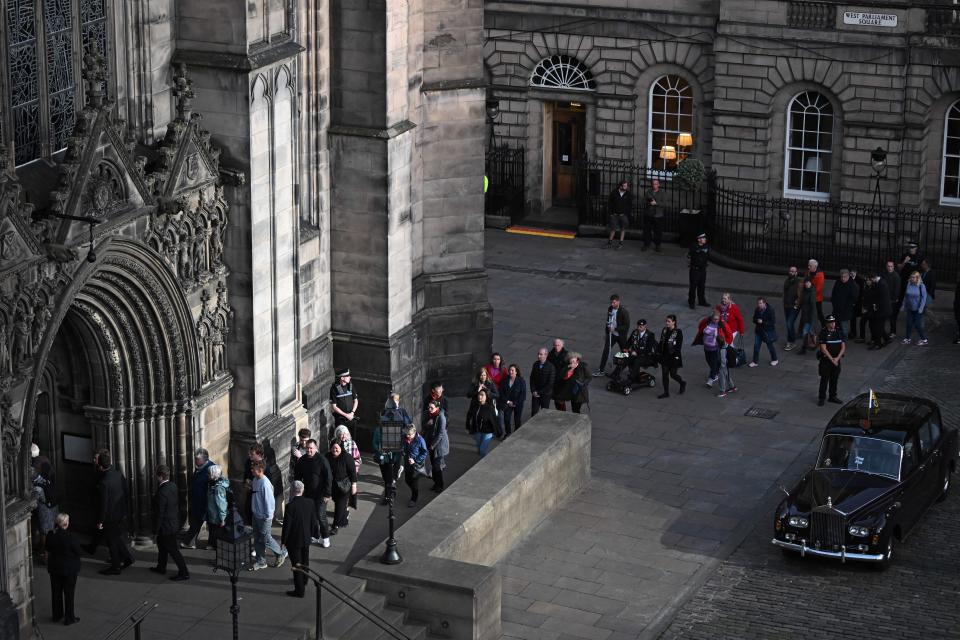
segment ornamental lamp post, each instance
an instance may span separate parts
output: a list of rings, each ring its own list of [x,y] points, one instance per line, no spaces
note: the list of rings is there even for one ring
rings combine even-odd
[[[887,155],[885,151],[882,147],[878,146],[871,154],[871,165],[875,175],[875,186],[873,204],[873,208],[879,205],[882,209],[882,194],[880,188],[880,183],[881,177],[885,177],[885,173],[887,168]]]
[[[385,488],[388,511],[389,536],[380,559],[381,563],[391,565],[402,563],[402,558],[397,549],[397,542],[395,536],[395,520],[394,505],[396,497],[396,481],[399,474],[400,465],[395,461],[398,455],[402,455],[403,443],[403,433],[407,425],[402,421],[390,419],[389,413],[381,416],[378,427],[380,431],[380,450],[383,456],[389,456],[390,476],[390,481]]]
[[[235,504],[231,504],[224,527],[217,537],[216,544],[215,570],[221,570],[229,574],[232,591],[232,605],[230,609],[233,626],[233,640],[239,640],[239,610],[237,588],[239,573],[246,568],[251,561],[252,551],[252,531],[245,526]]]

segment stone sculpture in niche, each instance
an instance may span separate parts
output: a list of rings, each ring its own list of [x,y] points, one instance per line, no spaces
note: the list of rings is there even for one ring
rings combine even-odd
[[[37,305],[33,323],[33,346],[34,352],[38,351],[46,329],[51,319],[51,313],[49,309],[46,305]]]
[[[6,322],[0,325],[0,376],[9,375],[12,371],[12,362],[10,354],[9,341],[7,331]]]

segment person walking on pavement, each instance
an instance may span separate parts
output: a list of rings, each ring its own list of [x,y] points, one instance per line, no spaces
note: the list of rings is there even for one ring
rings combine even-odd
[[[99,509],[97,528],[103,531],[110,553],[110,566],[99,571],[104,575],[120,575],[122,570],[132,565],[134,561],[123,539],[123,525],[127,516],[127,483],[122,473],[113,467],[109,450],[101,449],[97,456],[97,465],[101,472],[100,482],[98,486]]]
[[[64,625],[69,626],[80,621],[75,611],[75,593],[78,576],[80,572],[82,551],[80,543],[69,529],[70,517],[68,513],[59,513],[55,519],[55,529],[46,535],[45,547],[47,571],[50,577],[52,597],[52,618],[55,623],[62,619]]]
[[[619,231],[619,242],[616,246],[616,250],[622,248],[626,229],[629,223],[629,218],[633,208],[629,182],[625,180],[619,183],[618,188],[612,191],[608,200],[609,238],[605,248],[612,247],[615,236]]]
[[[499,395],[500,411],[503,415],[504,431],[503,436],[504,440],[515,430],[519,429],[522,423],[522,413],[526,397],[526,383],[520,374],[518,365],[512,363],[508,369],[508,373],[500,385]]]
[[[831,295],[832,314],[836,319],[845,337],[850,335],[854,309],[859,297],[859,288],[852,279],[849,270],[841,268],[839,280],[835,281]]]
[[[437,401],[445,416],[449,414],[449,410],[447,398],[444,394],[444,387],[442,381],[436,380],[430,383],[430,390],[428,394],[424,399],[421,420],[422,425],[427,417],[427,407],[431,400]]]
[[[291,448],[289,460],[288,479],[288,483],[292,483],[294,480],[296,464],[300,457],[306,454],[307,443],[311,437],[311,431],[307,428],[302,428],[297,431],[297,436],[291,440]]]
[[[529,385],[531,393],[531,418],[537,414],[540,409],[549,408],[550,401],[553,396],[556,373],[555,367],[548,359],[548,350],[541,347],[538,351],[537,360],[533,363],[529,378]]]
[[[227,494],[229,490],[229,481],[222,476],[222,470],[220,466],[214,464],[208,467],[207,500],[206,522],[208,533],[208,547],[216,548],[216,540],[223,534],[227,516],[228,506]]]
[[[555,372],[553,396],[555,409],[563,410],[558,395],[561,389],[562,381],[562,375],[566,368],[568,353],[565,347],[564,340],[555,337],[553,346],[548,355],[548,362],[553,365]]]
[[[561,376],[564,383],[560,398],[565,402],[570,400],[573,413],[580,413],[582,405],[589,404],[589,395],[588,386],[591,380],[586,363],[581,362],[581,354],[572,351],[569,355],[567,367]]]
[[[844,403],[838,397],[837,392],[838,382],[841,369],[841,360],[845,353],[846,345],[842,332],[838,328],[836,318],[830,314],[824,320],[824,326],[819,335],[818,342],[818,354],[819,360],[818,371],[820,378],[818,401],[818,406],[823,406],[825,399],[832,403],[839,404]]]
[[[288,552],[282,549],[273,536],[271,530],[276,503],[274,488],[266,472],[266,465],[264,461],[258,460],[251,465],[254,477],[251,487],[252,501],[251,505],[254,542],[255,563],[248,569],[252,571],[260,570],[267,567],[266,552],[267,548],[275,554],[275,562],[274,567],[281,567],[288,556]]]
[[[906,279],[910,273],[903,274],[903,282],[901,278],[901,274],[897,272],[896,263],[892,260],[886,260],[885,267],[880,277],[885,283],[890,296],[889,331],[887,337],[892,340],[896,338],[897,330],[898,318],[902,303],[902,295]]]
[[[799,295],[800,324],[801,328],[800,338],[802,342],[799,354],[804,355],[808,348],[815,348],[815,343],[813,332],[813,324],[816,313],[816,304],[815,291],[812,280],[808,277],[805,277]]]
[[[796,338],[797,322],[800,310],[799,300],[800,288],[802,283],[797,266],[792,266],[788,268],[788,273],[783,285],[783,301],[784,315],[786,327],[787,341],[784,347],[784,351],[791,351],[795,346]]]
[[[403,452],[405,481],[411,492],[411,498],[407,504],[407,508],[415,508],[419,497],[419,477],[425,473],[424,464],[428,454],[427,446],[422,436],[418,434],[415,426],[411,425],[406,429],[403,445]]]
[[[449,438],[446,426],[446,413],[442,409],[438,401],[432,400],[427,403],[426,418],[423,422],[423,437],[428,447],[433,485],[430,489],[438,494],[445,489],[444,483],[443,472],[446,466],[445,459],[449,452]]]
[[[281,548],[287,552],[293,571],[294,589],[286,592],[287,596],[304,598],[307,579],[304,573],[295,569],[309,566],[309,549],[311,541],[321,533],[318,529],[318,519],[314,501],[304,496],[305,488],[303,482],[296,480],[291,485],[291,500],[286,508],[281,534]]]
[[[705,358],[709,368],[706,383],[706,387],[711,387],[718,381],[720,364],[720,351],[723,345],[732,345],[734,337],[729,325],[721,320],[719,311],[714,310],[712,314],[702,319],[699,325],[697,333],[692,344],[703,346]]]
[[[660,197],[660,181],[654,177],[651,183],[651,187],[645,191],[645,196],[646,214],[644,218],[644,231],[642,251],[646,251],[649,247],[652,241],[656,252],[661,252],[663,213],[656,199]]]
[[[501,383],[506,376],[507,371],[500,353],[496,352],[493,352],[489,362],[483,366],[486,371],[489,379],[495,387],[499,389]]]
[[[855,268],[850,268],[850,275],[851,279],[857,286],[858,295],[853,308],[853,315],[851,319],[850,332],[849,339],[858,342],[864,342],[866,333],[867,319],[863,312],[863,301],[865,285],[865,279],[858,272]]]
[[[357,421],[358,397],[352,386],[350,369],[345,368],[337,371],[337,379],[332,385],[330,391],[330,406],[334,421],[334,428],[342,425],[350,427]]]
[[[605,375],[605,369],[611,350],[615,346],[622,351],[626,346],[630,331],[630,323],[629,312],[621,304],[620,296],[614,293],[610,298],[610,304],[607,311],[605,340],[599,366],[593,373],[593,376],[598,377]]]
[[[870,328],[871,336],[869,350],[876,350],[888,345],[891,341],[885,330],[885,324],[892,311],[892,305],[889,291],[885,281],[878,275],[870,273],[867,278],[868,284],[864,297],[864,305]]]
[[[903,306],[907,312],[905,336],[902,344],[911,344],[913,330],[915,326],[919,336],[918,345],[926,345],[928,342],[924,328],[924,313],[928,304],[929,295],[918,270],[910,274],[903,298]]]
[[[691,309],[695,309],[695,302],[701,306],[710,307],[705,297],[706,274],[708,263],[709,247],[707,243],[707,237],[704,232],[697,236],[696,243],[689,248],[687,255],[687,262],[689,270],[689,281],[688,304]]]
[[[471,400],[469,405],[465,422],[467,428],[469,432],[474,433],[471,429],[472,421],[477,415],[476,411],[477,407],[480,403],[479,392],[484,391],[486,400],[490,404],[489,409],[494,419],[500,424],[500,419],[496,407],[499,392],[497,388],[489,378],[486,368],[481,368],[478,373],[475,379],[471,390],[467,395]],[[501,431],[498,425],[497,432]]]
[[[679,393],[684,394],[686,387],[686,383],[678,373],[678,369],[682,367],[682,355],[683,335],[677,324],[677,319],[674,314],[670,314],[666,318],[664,327],[661,332],[659,344],[659,356],[664,392],[657,397],[661,399],[670,397],[669,388],[669,379],[671,378],[679,384]]]
[[[321,545],[326,549],[330,544],[329,540],[330,532],[326,511],[326,503],[332,495],[332,472],[325,455],[318,455],[319,448],[316,440],[312,439],[307,442],[307,453],[297,461],[295,479],[303,483],[304,489],[304,496],[314,502],[316,518],[318,523]]]
[[[753,316],[753,321],[755,328],[755,336],[752,360],[749,367],[758,367],[761,345],[766,344],[770,357],[770,365],[776,367],[779,363],[775,346],[778,336],[776,330],[776,324],[774,311],[765,298],[759,296]]]
[[[734,340],[745,333],[745,323],[743,315],[738,305],[733,301],[732,294],[728,292],[724,292],[721,297],[721,302],[715,308],[721,320],[729,329]]]
[[[180,519],[178,501],[178,490],[176,484],[170,481],[170,468],[165,465],[158,465],[155,473],[158,483],[158,488],[154,496],[154,512],[156,531],[156,542],[158,553],[156,565],[148,569],[153,572],[162,575],[166,574],[168,555],[172,558],[178,569],[177,574],[169,578],[174,581],[185,581],[189,579],[189,571],[176,541],[176,535],[180,528]]]
[[[722,398],[738,390],[733,380],[729,365],[731,362],[736,363],[737,359],[737,351],[731,342],[727,344],[724,332],[718,332],[719,347],[718,354],[719,358],[718,377],[718,384],[719,392],[716,396]]]
[[[207,487],[209,480],[208,472],[213,463],[209,458],[209,454],[206,449],[200,448],[195,451],[195,469],[190,482],[189,528],[180,544],[181,548],[195,549],[198,545],[200,531],[206,521],[207,501]]]
[[[487,453],[490,441],[499,430],[499,422],[493,407],[495,399],[489,398],[487,388],[480,388],[475,393],[475,405],[471,403],[471,410],[467,417],[466,426],[467,430],[473,437],[476,443],[478,453],[482,459]]]
[[[332,484],[331,495],[334,505],[334,514],[333,525],[330,530],[330,535],[336,535],[340,527],[348,526],[348,508],[350,497],[356,495],[358,478],[354,462],[344,450],[340,441],[335,440],[331,442],[329,450],[326,455],[332,474]]]
[[[929,308],[935,299],[936,293],[936,280],[935,273],[932,269],[932,265],[929,258],[924,257],[921,261],[919,271],[921,276],[921,280],[927,290],[928,302],[927,307]]]

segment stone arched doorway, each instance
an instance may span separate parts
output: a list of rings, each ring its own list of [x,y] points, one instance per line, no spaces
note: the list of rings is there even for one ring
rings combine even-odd
[[[79,530],[94,525],[92,452],[102,447],[109,448],[117,465],[128,479],[131,530],[147,533],[151,530],[151,497],[154,487],[152,471],[158,463],[168,464],[175,473],[185,506],[188,471],[194,442],[194,410],[199,377],[198,350],[191,310],[172,272],[159,255],[136,241],[114,239],[100,249],[102,258],[80,270],[54,310],[46,334],[36,353],[36,372],[26,397],[34,399],[25,406],[24,424],[33,425],[33,437],[55,465],[61,506],[73,515]]]

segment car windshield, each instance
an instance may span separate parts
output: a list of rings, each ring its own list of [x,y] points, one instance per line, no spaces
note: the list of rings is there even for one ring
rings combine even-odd
[[[826,435],[823,440],[817,467],[825,469],[851,470],[886,476],[898,479],[902,454],[902,446],[897,443],[868,437],[837,435]]]

